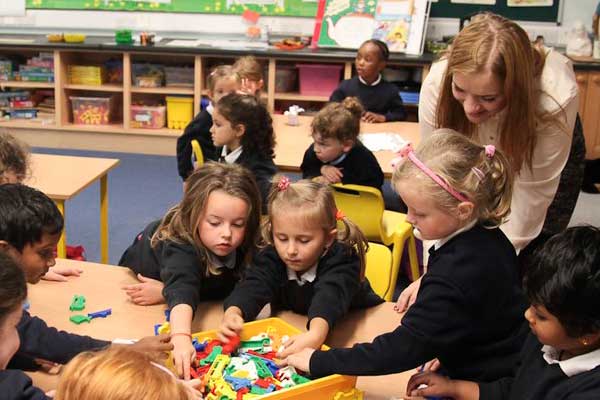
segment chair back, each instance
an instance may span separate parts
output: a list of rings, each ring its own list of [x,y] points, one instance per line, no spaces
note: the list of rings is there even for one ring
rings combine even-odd
[[[391,301],[392,299],[394,289],[391,282],[392,278],[392,254],[389,248],[381,244],[369,242],[369,248],[366,254],[366,267],[365,274],[375,292],[386,301]]]
[[[198,140],[194,139],[191,142],[192,149],[193,155],[195,159],[195,162],[193,162],[194,168],[195,169],[203,165],[204,163],[204,159],[202,150]]]
[[[381,192],[374,188],[366,186],[349,184],[332,184],[332,188],[337,208],[341,210],[348,218],[358,226],[369,241],[383,242],[382,219],[385,206]]]

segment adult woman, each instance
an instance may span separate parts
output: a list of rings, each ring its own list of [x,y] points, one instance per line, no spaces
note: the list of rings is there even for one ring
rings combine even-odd
[[[434,64],[422,86],[419,108],[419,118],[422,136],[427,137],[435,128],[452,128],[483,144],[493,144],[504,151],[515,171],[515,179],[510,220],[500,227],[518,250],[525,256],[547,237],[566,228],[577,199],[582,179],[585,149],[580,124],[576,124],[578,105],[578,89],[571,62],[557,52],[532,46],[526,32],[514,22],[495,14],[485,13],[479,15],[457,35],[449,52],[441,61]],[[411,290],[406,290],[399,302],[400,308],[404,309],[408,298],[416,292],[414,284]]]

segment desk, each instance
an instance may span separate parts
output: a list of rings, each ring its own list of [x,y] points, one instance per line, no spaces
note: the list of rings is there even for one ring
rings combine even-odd
[[[275,164],[280,168],[284,170],[295,171],[299,171],[305,150],[312,144],[311,129],[310,127],[313,117],[307,116],[299,116],[299,126],[293,126],[287,125],[287,116],[277,114],[273,116],[273,126],[276,137],[275,160]],[[361,123],[361,133],[376,133],[389,132],[398,133],[404,139],[411,142],[416,146],[418,144],[420,136],[418,123],[412,122],[391,122],[378,124],[366,123]],[[391,176],[393,169],[390,164],[395,155],[392,151],[379,151],[373,152],[387,179]]]
[[[49,325],[75,333],[89,335],[102,339],[127,338],[136,338],[153,335],[153,325],[164,321],[164,305],[150,306],[137,306],[127,300],[126,295],[119,289],[122,285],[136,282],[132,273],[126,268],[62,259],[57,259],[57,265],[66,266],[80,266],[85,272],[78,278],[69,277],[69,282],[64,283],[43,281],[35,285],[29,285],[30,314],[43,318]],[[330,335],[326,343],[334,347],[345,347],[357,342],[371,341],[377,335],[393,330],[400,322],[400,315],[393,311],[393,303],[386,303],[364,310],[355,311],[341,321]],[[414,371],[375,377],[358,377],[357,387],[365,392],[366,399],[387,400],[393,396],[402,398],[408,380]],[[86,311],[92,312],[112,307],[112,315],[104,319],[95,319],[89,324],[75,325],[69,322],[69,305],[74,294],[80,294],[86,296]],[[223,315],[221,302],[200,303],[191,331],[196,332],[217,328]],[[56,388],[57,377],[37,372],[31,374],[35,384],[45,390]],[[284,312],[277,315],[301,330],[305,330],[307,317],[289,312]]]
[[[24,183],[43,192],[55,202],[61,213],[65,216],[65,201],[70,199],[100,178],[100,226],[101,262],[108,263],[108,196],[107,173],[120,163],[119,159],[111,159],[55,155],[41,154],[31,154],[31,177]],[[66,229],[64,229],[58,244],[58,257],[66,258]]]

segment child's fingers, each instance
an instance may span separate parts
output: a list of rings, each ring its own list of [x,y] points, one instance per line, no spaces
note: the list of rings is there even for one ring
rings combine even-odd
[[[139,284],[131,284],[123,286],[122,289],[128,291],[137,291],[142,289],[143,287],[143,285],[138,283]]]

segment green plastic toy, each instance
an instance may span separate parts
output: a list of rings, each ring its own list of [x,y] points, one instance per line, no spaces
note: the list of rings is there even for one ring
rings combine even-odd
[[[89,317],[85,315],[73,315],[69,318],[71,322],[72,322],[79,325],[80,324],[84,322],[90,322],[92,318]]]
[[[84,296],[80,295],[74,295],[71,303],[70,308],[69,306],[70,311],[80,311],[84,309],[85,307],[86,300]]]

